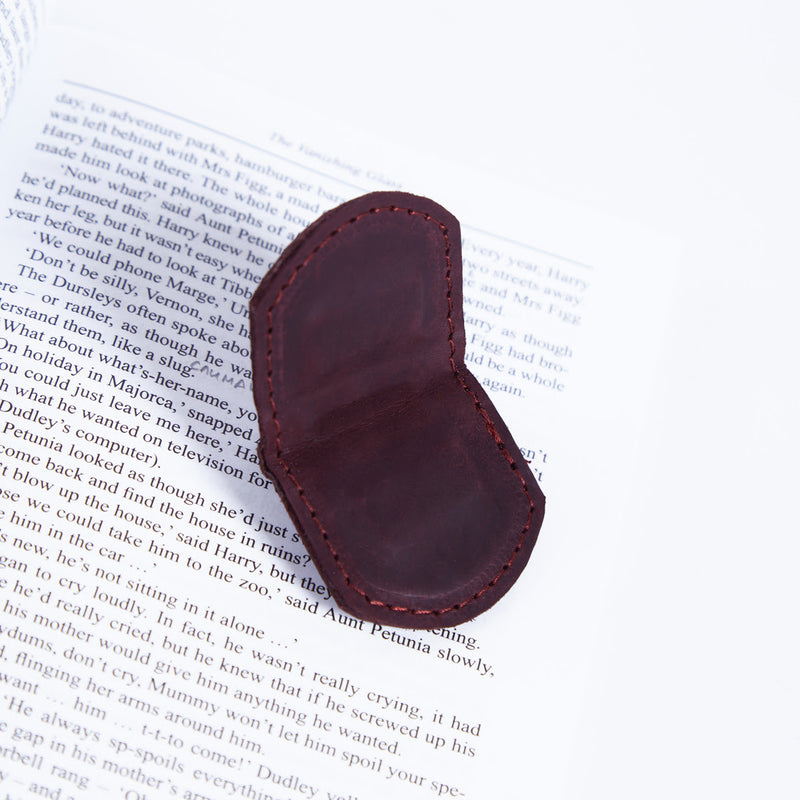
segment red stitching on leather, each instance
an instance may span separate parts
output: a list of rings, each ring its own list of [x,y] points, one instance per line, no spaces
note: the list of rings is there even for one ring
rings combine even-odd
[[[267,378],[272,417],[276,432],[276,455],[287,476],[295,485],[302,500],[315,522],[347,584],[371,605],[380,606],[396,612],[418,615],[437,615],[457,610],[478,599],[496,584],[511,565],[521,550],[533,517],[534,504],[525,481],[488,414],[475,393],[468,385],[459,371],[454,359],[455,351],[452,294],[450,240],[447,227],[427,213],[395,206],[388,206],[369,209],[351,218],[332,231],[296,266],[287,280],[280,288],[267,313]],[[478,412],[508,463],[519,479],[529,503],[528,517],[520,535],[519,540],[508,560],[496,575],[481,589],[466,600],[444,609],[423,610],[393,605],[369,598],[367,593],[354,584],[342,565],[316,510],[307,499],[304,489],[281,455],[280,437],[281,431],[278,419],[272,380],[272,314],[287,289],[291,286],[300,270],[334,237],[350,225],[371,214],[385,211],[396,212],[405,211],[411,216],[421,216],[427,221],[433,222],[441,230],[445,243],[446,272],[450,355],[449,359],[452,371],[464,390],[471,396]]]

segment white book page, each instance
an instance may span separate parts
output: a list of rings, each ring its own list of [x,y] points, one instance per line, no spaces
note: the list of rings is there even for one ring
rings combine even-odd
[[[310,798],[465,797],[559,795],[612,569],[667,292],[669,252],[641,234],[458,170],[394,152],[269,101],[250,87],[222,85],[193,68],[133,58],[58,29],[0,131],[2,215],[0,238],[0,659],[0,787],[14,798],[39,787],[55,796]],[[462,218],[468,363],[496,403],[549,500],[544,526],[530,565],[512,591],[484,616],[457,628],[418,633],[363,623],[338,610],[300,543],[287,514],[255,461],[256,419],[251,395],[247,302],[259,280],[293,236],[326,209],[364,192],[384,187],[429,194]]]
[[[43,19],[43,0],[0,0],[0,121],[4,118],[10,102],[15,92],[21,73],[29,58],[36,39],[37,33]]]

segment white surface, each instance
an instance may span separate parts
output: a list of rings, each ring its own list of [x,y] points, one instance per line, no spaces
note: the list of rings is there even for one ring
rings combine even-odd
[[[704,2],[657,4],[577,2],[528,6],[515,3],[205,3],[140,1],[128,7],[88,0],[50,7],[53,19],[79,14],[101,30],[118,31],[147,51],[178,49],[214,68],[289,94],[279,77],[292,65],[292,97],[341,122],[401,141],[434,156],[470,163],[526,185],[639,223],[681,242],[683,255],[657,379],[651,426],[642,445],[640,500],[616,577],[616,599],[600,636],[607,641],[605,672],[598,671],[575,742],[573,766],[563,797],[797,797],[800,705],[796,566],[800,557],[795,514],[798,380],[794,345],[800,340],[795,305],[799,287],[797,238],[800,122],[800,56],[795,41],[800,12],[793,2]],[[236,43],[237,58],[213,65],[219,37]]]

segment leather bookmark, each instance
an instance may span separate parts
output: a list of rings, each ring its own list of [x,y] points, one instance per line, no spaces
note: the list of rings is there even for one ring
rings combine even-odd
[[[260,429],[259,456],[262,468],[273,480],[313,560],[337,603],[356,618],[394,626],[427,629],[459,624],[488,609],[511,587],[527,562],[542,523],[545,499],[519,450],[484,390],[464,365],[465,341],[462,306],[460,225],[450,213],[429,199],[398,192],[378,192],[349,201],[322,216],[291,243],[258,287],[250,303],[254,394]]]

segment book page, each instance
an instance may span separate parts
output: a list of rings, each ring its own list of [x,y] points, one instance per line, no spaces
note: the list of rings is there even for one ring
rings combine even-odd
[[[225,131],[209,100],[187,101],[185,87],[165,90],[158,67],[109,59],[63,31],[5,123],[0,268],[0,786],[10,796],[341,798],[529,796],[524,784],[534,762],[539,790],[556,792],[569,757],[569,743],[592,650],[592,615],[599,612],[608,565],[597,527],[613,527],[620,510],[592,487],[598,449],[624,491],[646,382],[635,372],[653,329],[619,332],[612,310],[619,286],[638,286],[581,258],[463,219],[464,296],[469,365],[495,401],[551,503],[531,564],[514,589],[492,611],[460,627],[423,632],[394,629],[354,619],[336,608],[255,455],[257,431],[251,388],[248,300],[261,278],[291,239],[325,210],[365,191],[409,186],[398,156],[397,177],[327,129],[305,129],[268,109],[257,126],[245,115]],[[620,395],[605,397],[597,377],[614,382]],[[569,502],[573,487],[582,486],[581,501]]]
[[[20,74],[28,60],[43,17],[43,3],[39,0],[0,0],[0,120],[3,119],[20,78]]]

